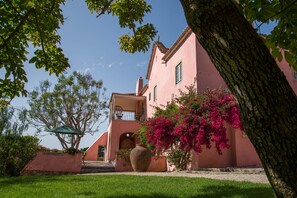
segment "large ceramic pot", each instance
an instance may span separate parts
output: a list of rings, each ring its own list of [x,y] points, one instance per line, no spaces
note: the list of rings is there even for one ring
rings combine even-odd
[[[152,155],[151,151],[146,147],[142,145],[137,144],[135,148],[130,152],[130,159],[133,170],[137,172],[143,172],[147,171],[148,168],[150,164]]]

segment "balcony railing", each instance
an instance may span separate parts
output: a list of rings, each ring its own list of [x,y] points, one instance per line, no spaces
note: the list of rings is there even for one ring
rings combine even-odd
[[[135,116],[135,112],[125,111],[123,111],[119,113],[118,112],[114,114],[114,119],[119,120],[124,120],[133,121],[137,120]]]

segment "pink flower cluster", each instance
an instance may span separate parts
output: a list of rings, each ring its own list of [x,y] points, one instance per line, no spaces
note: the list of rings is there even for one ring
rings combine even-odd
[[[149,143],[155,147],[157,154],[174,146],[178,145],[179,149],[187,151],[193,150],[198,153],[202,153],[202,145],[205,145],[209,150],[213,142],[219,154],[222,154],[222,148],[230,148],[226,134],[225,121],[235,128],[242,128],[238,105],[234,96],[231,93],[218,89],[213,90],[207,90],[203,95],[193,94],[192,91],[190,97],[183,96],[183,99],[177,100],[179,104],[179,108],[178,112],[170,117],[161,116],[149,119],[146,123],[147,129],[146,135]]]
[[[148,143],[152,144],[155,148],[155,152],[159,153],[168,149],[169,149],[174,142],[175,137],[172,133],[176,124],[177,123],[169,118],[160,116],[158,117],[152,118],[147,120],[146,123],[146,130],[147,128],[146,134]]]

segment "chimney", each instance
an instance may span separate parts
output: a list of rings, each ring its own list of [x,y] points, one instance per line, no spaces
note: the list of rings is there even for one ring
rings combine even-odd
[[[136,90],[135,94],[138,95],[139,95],[143,87],[143,81],[142,77],[139,77],[136,84]]]

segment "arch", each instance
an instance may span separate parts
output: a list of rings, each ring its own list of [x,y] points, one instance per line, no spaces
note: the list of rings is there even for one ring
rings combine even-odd
[[[122,134],[121,133],[119,144],[119,149],[130,149],[135,147],[135,138],[133,133],[131,132],[127,132]]]

